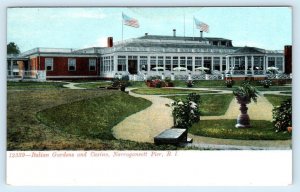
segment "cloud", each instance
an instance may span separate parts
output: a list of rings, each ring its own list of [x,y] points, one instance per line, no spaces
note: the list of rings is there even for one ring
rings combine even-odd
[[[85,45],[83,46],[84,48],[93,47],[107,47],[107,37],[98,37],[100,38],[96,39],[96,41],[90,44]]]

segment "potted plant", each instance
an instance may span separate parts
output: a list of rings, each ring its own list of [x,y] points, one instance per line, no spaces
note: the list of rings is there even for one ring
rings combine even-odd
[[[232,88],[232,87],[234,83],[235,82],[231,79],[227,79],[225,82],[226,87],[231,88]]]
[[[260,83],[264,88],[268,88],[272,85],[272,81],[268,79],[267,79],[260,81]]]
[[[187,87],[193,87],[194,84],[192,80],[188,80],[187,83],[186,81]]]
[[[237,124],[234,126],[237,128],[242,128],[251,127],[250,123],[250,119],[248,114],[247,113],[248,108],[247,107],[247,103],[248,105],[251,101],[257,102],[258,91],[257,90],[254,86],[251,85],[249,81],[245,81],[240,86],[233,90],[233,94],[234,94],[237,100],[241,107],[240,108],[241,113],[237,118]]]

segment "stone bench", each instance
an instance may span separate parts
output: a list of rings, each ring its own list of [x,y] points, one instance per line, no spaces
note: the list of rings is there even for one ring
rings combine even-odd
[[[163,144],[171,144],[176,145],[182,143],[192,142],[192,139],[189,138],[188,140],[187,135],[187,131],[186,129],[176,128],[170,128],[172,129],[167,129],[162,132],[158,135],[154,137],[154,143],[158,145]]]

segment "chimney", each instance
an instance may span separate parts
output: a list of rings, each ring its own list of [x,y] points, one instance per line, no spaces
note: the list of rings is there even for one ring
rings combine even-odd
[[[148,33],[145,33],[145,36],[148,36]]]
[[[200,37],[203,38],[203,31],[200,31]]]
[[[176,29],[173,29],[173,37],[176,37]]]
[[[107,40],[107,46],[109,47],[113,47],[113,37],[108,37]]]

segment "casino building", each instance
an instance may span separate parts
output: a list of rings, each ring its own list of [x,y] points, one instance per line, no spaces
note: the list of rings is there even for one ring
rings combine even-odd
[[[204,37],[188,37],[176,36],[176,30],[173,30],[173,36],[150,35],[146,34],[143,36],[114,43],[112,37],[108,38],[107,47],[93,47],[77,50],[71,49],[36,48],[17,55],[8,55],[7,59],[8,71],[8,79],[17,77],[24,78],[29,78],[41,80],[50,79],[109,79],[128,75],[131,80],[141,81],[153,76],[159,76],[163,78],[169,77],[174,80],[175,79],[185,80],[189,79],[196,80],[205,80],[230,78],[241,79],[251,77],[255,79],[260,79],[268,77],[275,78],[290,78],[291,71],[291,46],[285,46],[283,50],[266,50],[255,47],[235,47],[231,40],[222,38]]]

